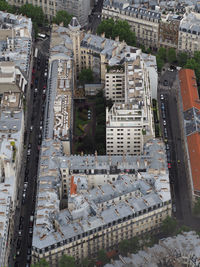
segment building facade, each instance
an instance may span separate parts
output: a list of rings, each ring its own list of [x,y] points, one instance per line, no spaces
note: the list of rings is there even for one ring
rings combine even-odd
[[[124,98],[120,99],[121,103],[116,102],[114,97],[112,99],[115,103],[110,110],[106,109],[106,150],[108,155],[121,155],[125,154],[134,155],[138,155],[142,152],[144,143],[149,139],[150,139],[154,136],[153,123],[153,117],[151,107],[152,106],[151,101],[150,82],[149,73],[144,61],[143,60],[141,50],[137,50],[133,53],[128,53],[125,59],[124,68],[124,81],[123,90],[116,91],[118,87],[114,90],[111,91],[116,97],[121,94]],[[119,89],[121,87],[122,83],[119,83]],[[118,82],[116,77],[116,79],[116,85]]]
[[[169,13],[166,17],[161,19],[159,26],[159,46],[162,47],[167,48],[165,49],[174,48],[176,51],[178,46],[178,41],[179,29],[180,21],[182,17],[177,15],[169,15]]]
[[[106,249],[113,248],[123,239],[128,239],[136,235],[159,231],[160,224],[169,215],[171,215],[171,201],[169,179],[164,144],[159,140],[151,140],[144,145],[144,154],[136,157],[130,156],[98,156],[97,154],[92,156],[62,156],[60,143],[49,139],[44,141],[41,148],[40,169],[38,181],[38,192],[35,217],[32,246],[32,263],[38,262],[41,258],[45,258],[50,264],[50,266],[56,266],[60,257],[64,254],[70,255],[74,257],[78,260],[95,255],[102,248]],[[67,208],[60,210],[60,201],[67,196]]]
[[[77,1],[68,0],[60,1],[62,0],[57,1],[53,1],[41,0],[42,1],[36,0],[38,1],[32,0],[25,1],[23,0],[9,0],[8,3],[12,5],[19,6],[25,5],[26,3],[34,5],[42,8],[43,12],[47,17],[50,21],[51,20],[56,16],[57,11],[64,10],[68,12],[70,14],[77,17],[78,18],[81,25],[81,26],[85,26],[86,25],[88,21],[88,17],[91,13],[92,7],[93,7],[93,3],[89,0],[75,0]]]
[[[8,260],[10,249],[10,245],[13,239],[14,222],[13,218],[15,210],[19,203],[18,194],[19,185],[21,174],[21,167],[23,162],[24,140],[24,119],[23,100],[28,89],[30,67],[30,62],[32,47],[32,24],[31,20],[21,16],[18,16],[4,12],[0,12],[0,65],[0,200],[0,266],[3,267],[8,265]]]
[[[107,100],[110,99],[115,103],[120,103],[124,102],[125,98],[125,73],[123,67],[118,67],[108,70],[107,71],[105,78],[105,96]]]
[[[131,27],[131,29],[135,32],[137,43],[143,45],[148,48],[155,49],[159,47],[159,22],[161,18],[161,13],[157,11],[139,7],[135,7],[127,2],[120,2],[116,1],[106,0],[103,5],[102,14],[102,18],[105,19],[113,18],[114,20],[118,20],[118,19],[127,21]]]
[[[13,219],[14,213],[18,203],[17,194],[18,196],[18,187],[24,148],[24,117],[22,97],[23,95],[23,89],[24,83],[19,81],[24,78],[22,73],[20,77],[19,69],[16,69],[14,62],[0,62],[0,107],[1,105],[0,114],[0,172],[1,176],[0,183],[0,196],[1,200],[0,211],[1,216],[0,221],[0,267],[7,266],[10,247],[10,243],[13,237],[14,222]]]
[[[180,52],[184,52],[188,53],[192,55],[195,51],[199,51],[200,49],[200,15],[199,13],[191,12],[186,12],[183,17],[183,18],[180,23],[179,29],[178,46],[178,51]]]

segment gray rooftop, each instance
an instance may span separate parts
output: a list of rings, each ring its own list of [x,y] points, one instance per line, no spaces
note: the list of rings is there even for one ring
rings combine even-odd
[[[162,202],[171,200],[168,173],[165,156],[165,151],[164,144],[159,140],[151,140],[145,146],[144,151],[144,155],[136,157],[126,156],[127,157],[114,156],[113,157],[88,155],[82,156],[62,156],[61,151],[61,147],[59,142],[48,139],[43,141],[40,164],[39,186],[33,240],[33,245],[35,248],[42,249],[48,246],[61,241],[75,239],[80,235],[87,231],[93,230],[98,227],[102,227],[114,220],[118,220],[138,213],[148,207],[159,206]],[[81,174],[73,174],[74,181],[77,185],[77,192],[72,197],[69,190],[69,206],[74,205],[74,209],[63,210],[59,211],[59,203],[58,190],[61,179],[59,171],[68,168],[75,171],[79,170]],[[91,189],[88,184],[88,177],[85,170],[94,169],[101,171],[96,173],[97,176],[106,170],[116,174],[118,178],[115,182],[110,182]],[[56,220],[60,231],[55,231],[51,220]],[[132,170],[136,171],[133,174],[128,172]],[[79,223],[75,222],[79,218]]]

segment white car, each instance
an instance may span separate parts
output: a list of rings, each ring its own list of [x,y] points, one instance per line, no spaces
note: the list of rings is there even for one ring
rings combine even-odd
[[[163,125],[166,126],[166,120],[163,120]]]
[[[164,100],[164,95],[162,93],[160,96],[161,101],[162,100]]]

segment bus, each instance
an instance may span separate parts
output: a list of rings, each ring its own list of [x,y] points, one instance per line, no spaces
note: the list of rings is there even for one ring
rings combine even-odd
[[[46,35],[41,33],[38,33],[38,38],[41,39],[45,39],[46,37]]]
[[[34,57],[37,58],[38,54],[38,48],[35,48],[35,50]]]

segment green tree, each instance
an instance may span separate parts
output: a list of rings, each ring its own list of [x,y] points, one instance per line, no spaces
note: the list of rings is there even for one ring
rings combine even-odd
[[[169,63],[172,63],[176,62],[177,58],[176,57],[176,52],[174,48],[169,48],[167,51],[167,59]]]
[[[84,258],[86,259],[83,259],[79,266],[82,267],[94,267],[95,263],[96,262],[92,259]]]
[[[77,267],[78,265],[76,263],[74,258],[70,256],[66,255],[63,255],[59,261],[59,265],[57,266],[62,267]]]
[[[200,215],[200,198],[198,198],[195,202],[193,210],[193,213],[196,215]]]
[[[174,218],[167,216],[165,220],[162,222],[161,226],[161,230],[163,233],[164,234],[168,236],[169,235],[173,235],[175,233],[177,226],[177,222]]]
[[[189,59],[188,58],[186,65],[183,67],[186,68],[192,69],[196,72],[195,73],[197,79],[197,83],[199,84],[200,76],[200,62],[198,61],[197,60],[198,56],[197,58],[197,54],[195,59],[194,57]]]
[[[59,25],[59,24],[63,22],[64,27],[68,27],[68,25],[71,20],[73,16],[71,15],[67,12],[63,10],[61,10],[57,12],[55,17],[53,19],[53,23],[55,23]]]
[[[0,10],[3,11],[7,11],[9,13],[16,13],[18,9],[17,7],[10,5],[4,0],[1,0],[0,3]]]
[[[182,67],[187,63],[188,55],[186,53],[182,52],[180,52],[180,54],[179,52],[177,56],[178,64],[181,68]]]
[[[41,259],[38,263],[35,264],[31,264],[31,267],[49,267],[49,265],[46,261],[45,259]]]
[[[158,55],[156,55],[156,58],[158,71],[161,71],[163,66],[164,66],[164,60]]]
[[[152,52],[150,48],[149,47],[146,51],[146,53],[151,54]]]
[[[102,262],[102,264],[105,264],[109,262],[109,260],[105,251],[106,250],[101,249],[103,250],[98,251],[98,253],[97,257],[100,262]]]
[[[114,25],[113,31],[112,33],[112,37],[113,39],[118,36],[119,36],[119,40],[122,41],[124,40],[128,45],[133,46],[136,44],[136,40],[135,33],[131,31],[130,25],[129,25],[127,21],[121,20],[117,20]]]
[[[22,8],[19,9],[19,13],[23,15],[25,15],[30,18],[32,19],[33,23],[37,24],[38,26],[42,26],[44,24],[45,20],[44,14],[42,10],[42,8],[35,6],[34,6],[31,4],[26,4],[20,7]]]
[[[140,249],[139,238],[136,236],[134,237],[129,240],[130,244],[131,252],[134,253],[135,253]]]
[[[191,230],[190,227],[189,227],[185,225],[181,225],[183,226],[179,227],[176,233],[177,234],[179,234],[185,232],[189,232]]]
[[[158,54],[157,54],[161,60],[162,59],[165,63],[166,59],[167,53],[165,48],[161,47],[160,47],[158,51]]]
[[[136,40],[135,33],[131,30],[130,26],[127,21],[119,20],[115,21],[112,19],[106,19],[108,20],[103,20],[99,25],[97,29],[97,34],[101,35],[99,34],[105,33],[105,37],[115,39],[115,37],[119,37],[119,40],[122,41],[124,40],[127,44],[133,46],[136,44]]]
[[[130,250],[130,241],[128,240],[124,240],[120,242],[119,245],[119,250],[121,254],[126,255]]]
[[[99,25],[97,29],[97,34],[99,35],[103,33],[105,33],[105,37],[108,38],[112,37],[113,35],[113,31],[115,23],[113,19],[109,19],[107,20],[103,20]]]
[[[87,83],[92,83],[94,79],[92,70],[89,68],[87,69],[82,69],[82,70],[79,74],[79,82],[83,85]]]

